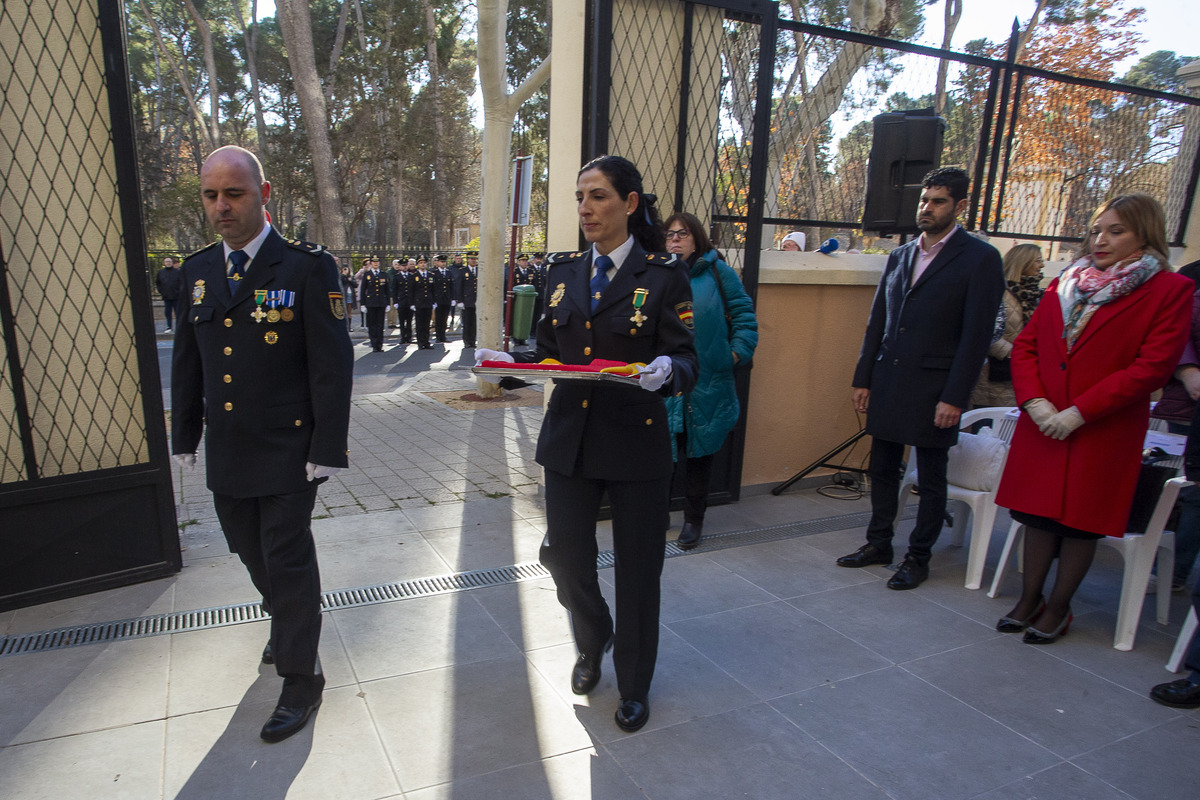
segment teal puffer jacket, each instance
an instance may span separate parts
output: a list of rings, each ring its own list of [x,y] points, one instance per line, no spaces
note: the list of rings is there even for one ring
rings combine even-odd
[[[697,258],[690,270],[691,286],[693,294],[695,346],[699,364],[699,373],[696,385],[690,393],[668,398],[666,402],[671,432],[687,431],[687,457],[699,457],[717,452],[737,422],[740,411],[733,376],[733,352],[738,353],[739,365],[751,363],[758,340],[757,322],[752,302],[736,274],[713,249]],[[719,276],[731,317],[731,325],[727,325],[722,297],[713,274],[714,263]]]

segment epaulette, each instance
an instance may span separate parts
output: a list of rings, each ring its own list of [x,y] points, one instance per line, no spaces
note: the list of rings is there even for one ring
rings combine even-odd
[[[222,241],[219,239],[193,252],[184,258],[183,262],[185,262],[217,246],[221,245]]]
[[[648,264],[657,264],[665,266],[673,266],[679,262],[677,254],[671,253],[650,253],[645,256]]]
[[[560,252],[555,252],[547,254],[545,261],[547,266],[568,263],[580,259],[586,255],[586,251],[577,251],[573,252],[565,251]]]
[[[315,255],[325,251],[324,245],[308,242],[297,239],[295,240],[285,240],[286,244],[291,247],[300,251]]]

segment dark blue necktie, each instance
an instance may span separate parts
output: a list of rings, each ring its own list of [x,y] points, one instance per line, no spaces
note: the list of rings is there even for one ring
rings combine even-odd
[[[596,272],[590,283],[591,305],[591,309],[594,313],[597,307],[603,292],[610,282],[607,272],[613,265],[612,259],[604,255],[600,255],[595,261],[595,266]]]
[[[228,273],[228,283],[230,294],[236,293],[237,287],[245,272],[245,266],[249,259],[249,255],[242,250],[235,250],[230,253],[229,258],[231,266]]]

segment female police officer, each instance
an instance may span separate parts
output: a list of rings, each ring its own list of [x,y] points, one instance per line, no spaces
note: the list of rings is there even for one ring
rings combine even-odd
[[[693,344],[691,292],[687,273],[674,256],[661,253],[665,244],[652,196],[645,193],[637,167],[619,156],[601,156],[584,165],[578,176],[576,198],[581,229],[591,247],[582,252],[549,255],[544,314],[537,327],[537,351],[513,354],[523,362],[553,358],[565,364],[587,364],[594,359],[647,363],[639,386],[566,380],[554,388],[539,436],[536,459],[545,468],[547,532],[539,557],[555,579],[559,600],[570,614],[579,655],[571,676],[572,692],[587,695],[599,681],[602,655],[612,646],[620,700],[614,719],[626,732],[640,729],[649,718],[648,693],[657,656],[660,594],[672,459],[664,397],[691,389],[698,370]],[[598,585],[596,518],[605,491],[610,501],[615,559],[616,625]],[[513,360],[513,355],[479,349],[477,360]]]

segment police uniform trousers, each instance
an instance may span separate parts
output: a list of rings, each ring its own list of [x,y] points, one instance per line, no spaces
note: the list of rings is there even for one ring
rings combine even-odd
[[[384,337],[385,307],[372,307],[368,306],[366,312],[366,322],[370,343],[373,349],[377,350],[382,349]]]
[[[439,303],[436,309],[434,309],[434,323],[436,338],[438,342],[446,342],[447,326],[448,316],[450,307],[449,303]]]
[[[919,506],[916,524],[910,536],[908,552],[923,565],[927,565],[943,524],[947,502],[947,478],[948,448],[913,447],[917,458]],[[904,444],[880,439],[874,437],[870,456],[869,471],[871,482],[872,515],[866,534],[868,543],[885,549],[891,547],[895,523],[899,508],[899,494]]]
[[[402,341],[410,344],[413,340],[413,311],[411,307],[403,304],[399,310],[399,321]]]
[[[430,325],[433,312],[433,308],[427,308],[417,307],[415,313],[416,338],[417,342],[421,347],[427,347],[430,343]]]
[[[288,494],[246,498],[214,493],[214,506],[228,544],[247,569],[254,585],[262,596],[264,610],[271,614],[271,644],[277,673],[285,679],[280,705],[305,706],[317,702],[324,684],[317,661],[321,624],[321,586],[315,546],[311,530],[311,519],[318,487],[314,481],[306,490]]]
[[[620,697],[644,701],[648,694],[655,667],[659,637],[660,580],[663,564],[670,475],[655,480],[613,481],[576,477],[545,469],[547,532],[538,557],[554,578],[559,602],[568,610],[578,651],[591,656],[600,656],[614,631],[614,621],[600,588],[597,571],[596,521],[603,496],[607,491],[613,513],[612,526],[615,561],[616,608],[613,659]]]
[[[477,342],[476,319],[476,307],[463,307],[460,311],[461,315],[462,333],[464,345],[470,347],[475,347]]]
[[[395,304],[389,304],[386,308],[386,325],[389,330],[398,326],[398,313]]]

